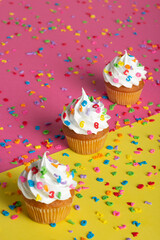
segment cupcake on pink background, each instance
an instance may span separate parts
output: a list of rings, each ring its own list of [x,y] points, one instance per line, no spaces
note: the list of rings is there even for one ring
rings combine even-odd
[[[89,97],[82,88],[82,96],[74,100],[66,107],[62,113],[61,117],[63,124],[63,131],[66,137],[70,149],[77,153],[82,154],[90,154],[95,153],[103,147],[109,130],[109,126],[108,121],[111,117],[106,114],[107,110],[102,102],[97,99],[94,99],[93,96]]]
[[[103,71],[103,73],[105,84],[106,90],[109,100],[115,103],[122,105],[130,105],[134,104],[139,100],[142,90],[144,86],[144,81],[142,80],[146,79],[146,78],[145,74],[148,73],[144,70],[144,66],[142,66],[135,57],[130,54],[129,55],[125,49],[125,54],[122,56],[118,56],[113,59],[113,61],[106,65],[106,66]]]

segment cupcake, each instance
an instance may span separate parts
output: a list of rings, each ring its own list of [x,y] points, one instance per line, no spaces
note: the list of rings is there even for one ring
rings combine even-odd
[[[85,91],[82,88],[82,96],[77,99],[75,99],[66,107],[61,116],[63,124],[63,131],[66,137],[70,149],[77,153],[82,154],[91,154],[96,152],[100,150],[103,146],[105,142],[106,137],[109,130],[109,126],[107,122],[110,118],[106,113],[107,111],[102,102],[86,95]]]
[[[69,174],[69,167],[59,163],[58,161],[46,156],[45,152],[41,160],[35,161],[31,163],[26,168],[21,174],[18,180],[18,186],[22,193],[27,210],[29,217],[33,220],[40,223],[55,223],[61,221],[66,218],[69,213],[71,209],[72,203],[73,201],[75,188],[77,183],[73,179],[73,173]]]
[[[145,74],[148,73],[144,70],[144,66],[141,65],[135,57],[127,53],[126,49],[124,54],[123,56],[117,57],[114,58],[113,61],[106,65],[104,69],[103,74],[104,77],[106,90],[109,100],[115,103],[122,105],[130,105],[134,104],[139,100],[144,84],[143,79],[146,79]]]

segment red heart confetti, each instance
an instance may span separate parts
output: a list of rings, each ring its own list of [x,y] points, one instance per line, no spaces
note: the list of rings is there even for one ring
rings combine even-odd
[[[154,182],[148,182],[148,185],[154,185],[156,183]]]
[[[132,232],[133,237],[137,237],[139,233],[137,232]]]
[[[142,184],[140,184],[136,187],[139,189],[143,189],[144,185]]]

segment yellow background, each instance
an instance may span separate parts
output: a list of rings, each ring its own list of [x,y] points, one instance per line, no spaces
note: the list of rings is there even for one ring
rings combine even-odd
[[[98,154],[86,156],[79,155],[67,149],[51,155],[55,159],[64,164],[69,164],[71,169],[76,169],[75,178],[76,182],[85,181],[85,187],[89,187],[89,189],[80,191],[84,198],[79,198],[75,196],[73,207],[69,215],[65,221],[58,223],[54,229],[48,225],[34,222],[28,218],[21,196],[17,194],[17,180],[19,175],[25,166],[21,166],[0,174],[0,183],[7,182],[7,188],[0,187],[0,212],[4,209],[11,214],[5,217],[0,213],[0,240],[9,240],[13,239],[20,240],[36,239],[53,240],[66,240],[75,238],[78,240],[82,237],[86,239],[89,231],[95,233],[92,239],[101,240],[123,240],[129,238],[139,240],[160,240],[160,182],[159,178],[160,146],[158,139],[160,139],[160,114],[148,118],[157,120],[143,125],[140,123],[134,123],[132,128],[127,126],[109,133],[104,147],[100,152],[103,156],[95,159]],[[8,206],[19,200],[22,201],[22,206],[23,212],[19,213],[19,218],[15,220],[10,219],[11,215],[17,214],[15,210],[10,210]],[[123,197],[115,197],[112,192],[118,192],[111,188],[122,185],[124,192]],[[139,162],[146,161],[147,165],[138,166],[136,167],[125,163],[134,161]],[[118,144],[118,151],[121,151],[121,155],[115,154],[115,149],[111,150],[106,149],[107,144],[114,147]],[[101,200],[107,190],[111,190],[112,194],[107,200]],[[134,202],[135,213],[128,210],[130,206],[126,202]],[[120,211],[120,217],[113,216],[112,211]],[[134,153],[138,147],[143,149],[140,155]],[[87,220],[87,225],[83,226],[79,225],[81,220]],[[132,224],[133,220],[142,224],[138,227]],[[149,187],[148,184],[149,181],[155,182],[154,187]],[[128,136],[128,134],[139,136],[139,140]],[[100,167],[100,173],[94,172],[94,167]],[[82,180],[79,176],[81,174],[86,174],[87,178]],[[74,204],[80,205],[80,210],[74,210]],[[113,202],[113,206],[108,206],[104,203],[108,201]],[[138,237],[133,237],[131,232],[139,232]],[[144,188],[140,189],[136,188],[138,184],[144,184]],[[127,225],[126,229],[119,230],[118,226]],[[103,182],[98,182],[96,179],[97,177],[105,179]],[[120,183],[127,179],[128,184],[124,186]],[[110,160],[108,165],[103,164],[103,160]],[[134,175],[130,176],[125,172],[133,171]],[[70,218],[75,224],[73,225],[67,222]],[[81,167],[76,167],[74,163],[81,163]],[[154,135],[154,139],[150,140],[147,136]],[[113,160],[115,155],[121,158],[118,160]],[[145,204],[144,201],[152,202],[152,205]],[[95,202],[92,197],[97,197],[99,201]],[[151,177],[147,176],[147,172],[152,172]],[[137,141],[138,145],[131,143],[131,141]],[[69,157],[61,155],[68,152]],[[8,171],[12,174],[11,178],[8,177]],[[123,137],[118,137],[117,133],[121,133]],[[155,149],[154,153],[149,152],[150,149]],[[114,177],[111,173],[116,171],[117,173]],[[109,182],[110,186],[105,186],[105,182]],[[98,216],[97,212],[101,213],[103,216]],[[156,170],[151,166],[155,164]],[[116,170],[111,165],[117,166]],[[104,156],[109,152],[110,156]],[[83,186],[78,184],[77,188]],[[103,223],[105,219],[107,223]],[[73,231],[71,234],[69,230]]]

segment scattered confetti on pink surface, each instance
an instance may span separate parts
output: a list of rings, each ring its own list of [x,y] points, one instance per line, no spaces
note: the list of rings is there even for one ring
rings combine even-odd
[[[100,97],[112,118],[109,123],[112,130],[134,122],[160,112],[160,81],[159,77],[160,59],[159,27],[160,13],[160,7],[155,0],[143,1],[112,1],[108,0],[82,1],[39,1],[7,1],[0,1],[1,14],[0,25],[1,30],[0,43],[0,67],[1,75],[0,98],[0,172],[19,165],[40,155],[47,149],[52,153],[59,151],[68,147],[61,130],[61,121],[60,116],[64,105],[81,95],[82,86],[88,94],[96,97]],[[120,52],[124,53],[125,49],[133,55],[145,66],[148,73],[146,83],[139,102],[132,106],[118,106],[108,101],[105,91],[102,72],[105,65],[115,57]]]

